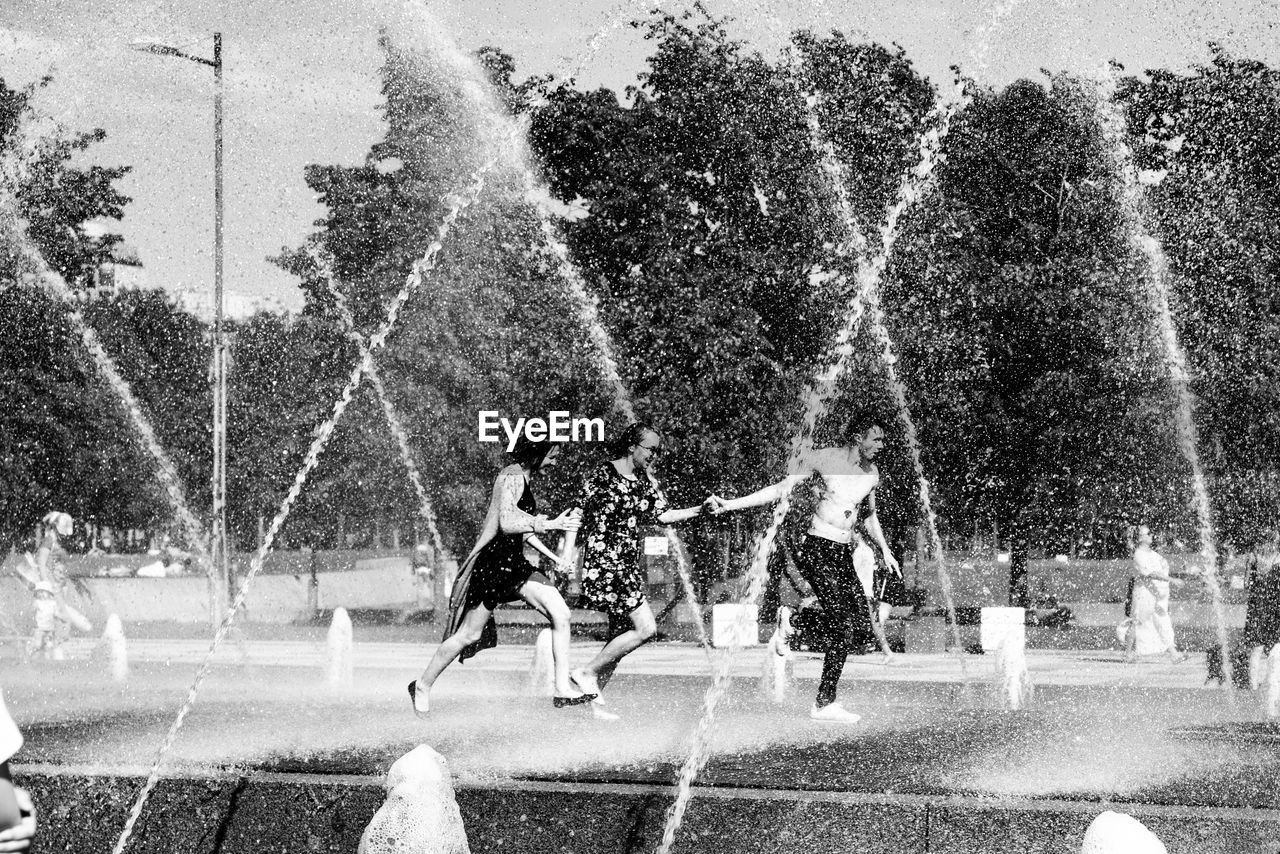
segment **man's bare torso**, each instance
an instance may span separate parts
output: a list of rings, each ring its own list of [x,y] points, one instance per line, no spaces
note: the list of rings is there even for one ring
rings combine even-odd
[[[822,476],[823,486],[818,504],[813,513],[809,534],[842,543],[850,543],[858,517],[858,506],[878,484],[880,474],[873,463],[866,470],[855,461],[856,454],[846,449],[826,449],[815,454],[813,469]]]

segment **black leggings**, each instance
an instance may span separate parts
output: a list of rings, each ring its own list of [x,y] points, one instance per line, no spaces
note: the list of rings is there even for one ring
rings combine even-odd
[[[853,566],[852,545],[806,534],[795,554],[795,562],[802,575],[820,601],[827,644],[816,702],[818,708],[834,702],[839,681],[850,650],[873,636],[867,599]]]

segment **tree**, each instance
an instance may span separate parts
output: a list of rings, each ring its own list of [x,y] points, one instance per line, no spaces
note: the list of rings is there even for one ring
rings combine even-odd
[[[1262,529],[1280,522],[1276,507],[1277,463],[1280,453],[1280,288],[1275,284],[1280,271],[1280,187],[1280,150],[1275,141],[1280,130],[1280,74],[1258,62],[1233,58],[1213,44],[1211,62],[1183,74],[1155,70],[1146,81],[1127,77],[1118,96],[1126,111],[1138,165],[1151,182],[1146,188],[1150,228],[1161,239],[1171,267],[1169,282],[1177,330],[1191,365],[1201,441],[1199,452],[1211,479],[1215,528],[1245,549],[1257,543]]]
[[[904,371],[918,396],[915,408],[925,422],[926,467],[937,474],[941,512],[954,532],[996,526],[1013,551],[1010,604],[1026,605],[1025,560],[1031,546],[1066,550],[1082,540],[1097,539],[1097,528],[1179,517],[1162,497],[1184,473],[1168,461],[1172,447],[1169,396],[1150,326],[1140,261],[1131,250],[1117,206],[1118,177],[1093,112],[1092,92],[1066,76],[1055,76],[1047,87],[1022,80],[999,92],[982,91],[953,123],[935,197],[918,211],[910,228],[910,243],[886,293],[892,319],[906,354]]]
[[[683,500],[697,500],[708,490],[738,492],[776,478],[801,414],[800,396],[829,347],[847,296],[827,270],[845,267],[832,250],[844,235],[805,120],[805,97],[816,87],[822,94],[821,118],[837,147],[853,163],[848,188],[861,210],[881,215],[896,190],[898,174],[932,100],[930,89],[902,54],[871,45],[853,46],[838,33],[822,40],[804,32],[794,37],[794,57],[772,64],[728,36],[726,26],[699,7],[680,15],[657,15],[644,25],[655,48],[639,86],[628,89],[629,107],[614,92],[555,89],[532,119],[532,139],[556,196],[590,212],[566,225],[571,248],[595,290],[639,411],[666,433],[674,450],[663,463],[674,494]],[[704,575],[720,571],[705,540],[699,549]],[[888,515],[906,520],[915,504],[905,497]]]
[[[121,219],[129,198],[120,193],[113,184],[130,171],[128,166],[73,168],[70,161],[106,136],[104,129],[72,133],[59,128],[35,140],[30,152],[18,148],[28,129],[50,124],[38,115],[33,103],[36,92],[53,79],[46,76],[37,83],[15,91],[0,78],[0,153],[25,160],[26,181],[16,191],[19,213],[27,224],[26,233],[51,268],[75,288],[93,285],[95,274],[123,238],[114,233],[94,234],[86,231],[85,224],[98,219]]]

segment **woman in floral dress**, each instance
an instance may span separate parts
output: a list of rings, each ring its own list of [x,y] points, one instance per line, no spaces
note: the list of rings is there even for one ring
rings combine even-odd
[[[590,663],[570,674],[576,685],[587,694],[596,694],[599,705],[599,681],[605,681],[622,658],[654,636],[657,624],[647,598],[647,580],[640,561],[640,531],[645,526],[668,525],[694,518],[702,512],[702,505],[675,510],[669,509],[652,476],[655,459],[662,453],[660,434],[643,424],[631,424],[610,447],[611,461],[600,464],[586,479],[581,505],[583,514],[578,540],[583,556],[581,604],[609,615],[611,624],[629,621],[631,627],[612,638]],[[613,717],[598,710],[597,715]]]

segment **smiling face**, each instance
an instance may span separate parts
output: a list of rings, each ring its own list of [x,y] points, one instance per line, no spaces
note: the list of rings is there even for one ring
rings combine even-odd
[[[662,451],[661,444],[661,437],[653,431],[646,431],[642,436],[639,444],[631,446],[630,455],[633,465],[639,470],[650,470],[655,464]]]

